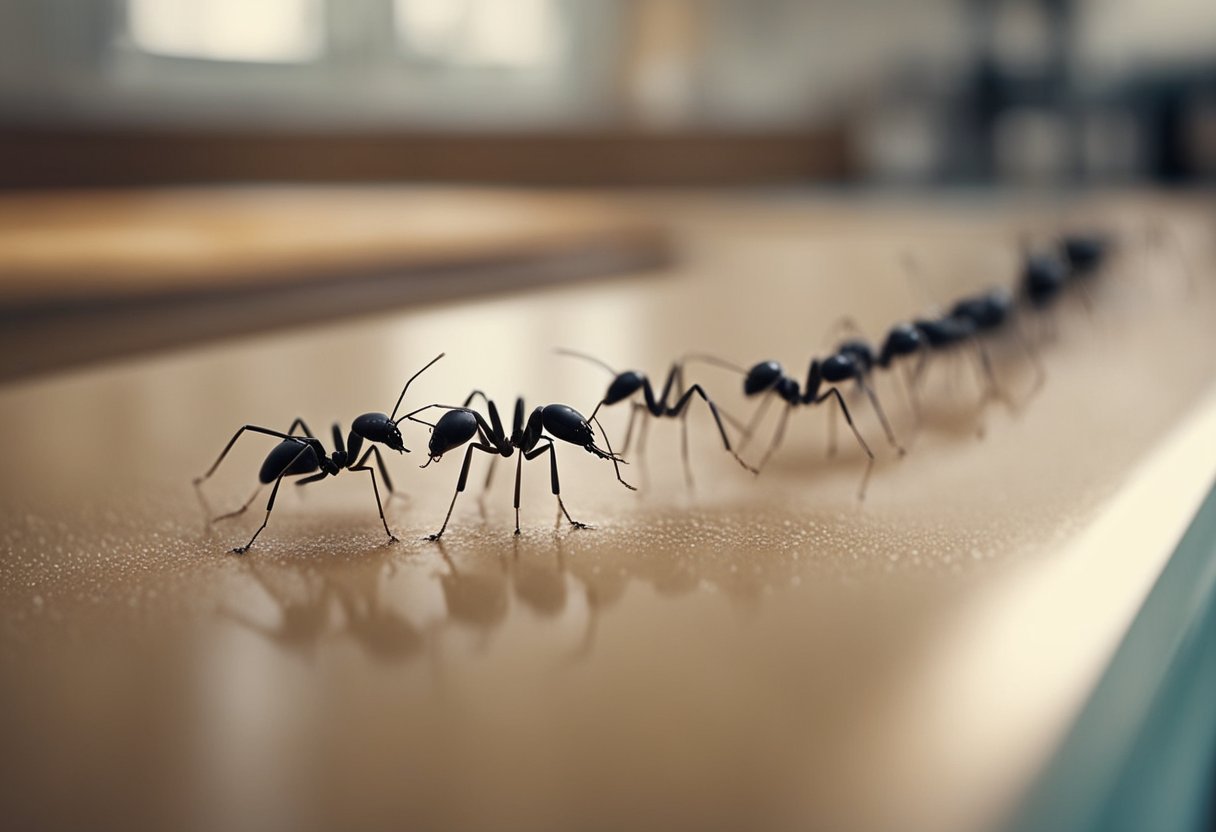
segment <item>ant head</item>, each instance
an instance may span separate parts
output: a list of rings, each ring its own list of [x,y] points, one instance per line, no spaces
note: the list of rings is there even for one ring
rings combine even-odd
[[[476,418],[471,411],[464,409],[453,409],[447,411],[437,422],[432,431],[428,446],[429,462],[437,462],[447,452],[461,446],[470,440],[477,434],[478,426]]]
[[[540,423],[553,437],[591,450],[595,437],[592,427],[584,416],[569,406],[561,404],[551,404],[535,410],[540,414]]]
[[[396,424],[385,413],[363,413],[352,422],[352,429],[359,435],[369,441],[383,444],[399,453],[410,451],[404,446],[402,436]]]
[[[634,371],[627,371],[617,375],[611,383],[603,399],[603,404],[611,405],[628,398],[641,388],[645,380],[643,375]]]
[[[773,389],[784,376],[783,367],[776,361],[765,361],[755,364],[747,372],[744,384],[744,392],[746,396],[752,396]]]

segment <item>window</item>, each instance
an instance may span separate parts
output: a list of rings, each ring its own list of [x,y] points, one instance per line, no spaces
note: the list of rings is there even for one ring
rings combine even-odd
[[[207,60],[264,63],[288,63],[308,61],[320,55],[323,39],[320,0],[128,0],[128,30],[134,45],[140,50],[152,54]]]
[[[519,69],[541,68],[559,62],[564,49],[563,30],[555,0],[395,0],[395,18],[399,41],[410,56],[449,66],[480,66]]]

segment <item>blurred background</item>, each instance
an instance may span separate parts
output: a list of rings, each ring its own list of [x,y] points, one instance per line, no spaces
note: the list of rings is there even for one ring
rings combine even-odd
[[[681,184],[859,182],[884,184],[1210,182],[1216,173],[1216,5],[1206,0],[628,0],[258,0],[5,0],[0,10],[0,186],[26,187],[232,181],[357,181],[422,180],[563,184]]]

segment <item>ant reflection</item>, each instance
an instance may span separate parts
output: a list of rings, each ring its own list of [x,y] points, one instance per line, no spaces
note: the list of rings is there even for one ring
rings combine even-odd
[[[519,542],[514,546],[509,574],[514,595],[521,603],[542,617],[556,617],[566,609],[568,591],[562,538],[558,535],[552,563],[543,553],[521,556]]]
[[[392,575],[395,569],[390,560],[387,564],[368,558],[343,570],[341,579],[330,579],[345,618],[345,634],[355,639],[371,657],[385,661],[398,661],[406,659],[418,653],[424,643],[423,636],[415,625],[385,602],[382,596],[387,577]]]
[[[592,558],[576,557],[569,562],[569,574],[582,586],[587,613],[587,618],[582,637],[568,657],[572,661],[581,661],[589,656],[598,637],[600,614],[622,600],[632,577],[627,570],[604,563],[602,558]],[[559,557],[565,564],[564,545],[559,537],[557,542]]]
[[[435,542],[446,567],[446,571],[437,573],[449,620],[469,626],[481,633],[481,647],[487,644],[491,632],[503,623],[509,610],[506,564],[500,557],[496,564],[480,568],[459,568],[447,552],[446,544],[440,539]]]
[[[566,612],[569,604],[571,575],[583,585],[587,609],[587,623],[571,658],[580,658],[589,654],[598,626],[599,613],[623,596],[629,577],[623,570],[601,572],[588,561],[579,560],[569,569],[563,536],[557,536],[552,552],[539,551],[515,538],[511,555],[494,558],[468,558],[458,566],[440,540],[439,547],[446,569],[439,577],[450,621],[468,626],[482,633],[481,645],[485,646],[492,630],[505,623],[513,600],[542,618],[554,619]]]
[[[280,622],[273,627],[226,605],[218,610],[222,616],[286,649],[312,654],[321,640],[329,636],[345,636],[354,639],[370,657],[383,661],[404,661],[417,655],[425,644],[424,633],[405,616],[386,602],[383,596],[385,580],[395,569],[391,561],[366,558],[356,561],[342,563],[337,577],[322,573],[314,563],[269,565],[259,561],[244,562],[244,568],[278,609]],[[342,615],[334,615],[335,602]]]
[[[329,629],[332,589],[328,582],[311,566],[289,570],[271,570],[261,561],[250,560],[241,562],[248,573],[278,609],[279,619],[277,626],[270,626],[224,604],[218,610],[220,615],[266,638],[284,649],[311,652]]]
[[[401,663],[425,654],[438,659],[445,630],[452,624],[475,632],[477,649],[485,649],[495,631],[507,623],[513,605],[548,621],[567,616],[573,635],[559,657],[562,664],[588,659],[600,636],[603,614],[622,601],[631,582],[637,581],[664,598],[679,598],[707,588],[719,590],[746,609],[755,609],[764,586],[757,573],[738,568],[734,557],[705,561],[682,549],[662,547],[644,558],[627,549],[589,547],[556,534],[551,547],[516,539],[512,552],[501,556],[453,555],[442,541],[437,542],[442,564],[437,570],[412,568],[412,575],[440,591],[444,609],[441,620],[419,626],[388,586],[398,569],[394,562],[371,557],[326,562],[242,561],[240,567],[276,609],[274,615],[222,606],[218,614],[284,649],[311,657],[324,639],[351,639],[376,662]],[[583,603],[582,620],[577,609],[580,596]]]

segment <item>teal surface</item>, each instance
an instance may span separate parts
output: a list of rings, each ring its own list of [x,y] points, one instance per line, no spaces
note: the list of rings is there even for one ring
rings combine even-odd
[[[1216,789],[1216,491],[1212,489],[1143,606],[1085,709],[1009,829],[1013,832],[1132,830],[1139,832],[1212,829],[1216,818],[1213,794]]]

